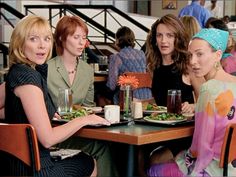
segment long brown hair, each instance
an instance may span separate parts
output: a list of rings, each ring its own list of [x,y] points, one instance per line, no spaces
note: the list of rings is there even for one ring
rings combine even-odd
[[[162,56],[159,49],[157,45],[156,36],[156,31],[157,27],[159,24],[163,24],[173,29],[175,36],[174,46],[174,50],[171,57],[172,59],[176,64],[178,70],[183,74],[187,74],[188,69],[187,69],[189,62],[189,55],[187,51],[189,38],[184,26],[182,22],[175,16],[171,14],[169,14],[164,16],[159,19],[153,24],[149,33],[147,37],[146,44],[147,44],[146,53],[147,58],[148,68],[151,72],[153,72],[155,68],[160,66],[162,62]]]

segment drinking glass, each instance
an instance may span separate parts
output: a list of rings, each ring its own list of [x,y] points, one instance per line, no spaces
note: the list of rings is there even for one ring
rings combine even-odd
[[[172,113],[181,114],[181,108],[182,108],[181,106],[182,102],[181,97],[181,90],[168,90],[167,99],[167,111],[168,113]]]
[[[58,98],[58,113],[61,115],[68,113],[72,111],[72,94],[70,89],[60,88],[59,87]]]

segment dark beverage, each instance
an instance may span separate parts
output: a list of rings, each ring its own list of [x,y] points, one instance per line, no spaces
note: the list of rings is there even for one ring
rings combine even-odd
[[[108,57],[106,56],[100,56],[99,59],[99,70],[102,71],[106,71],[108,68]]]
[[[181,106],[182,102],[181,97],[181,90],[168,90],[167,101],[167,111],[168,113],[172,113],[181,114]]]

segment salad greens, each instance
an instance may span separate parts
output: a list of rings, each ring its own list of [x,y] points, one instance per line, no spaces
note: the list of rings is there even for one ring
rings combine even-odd
[[[85,109],[81,109],[77,110],[74,110],[71,112],[65,115],[61,116],[63,118],[61,119],[66,119],[71,120],[77,117],[80,117],[85,116],[89,114]]]
[[[178,120],[182,120],[186,118],[182,115],[171,113],[164,113],[158,114],[154,113],[149,116],[147,116],[144,118],[155,120],[163,121]]]

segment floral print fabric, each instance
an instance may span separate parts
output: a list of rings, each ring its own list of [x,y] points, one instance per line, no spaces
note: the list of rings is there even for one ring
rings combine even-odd
[[[236,84],[228,82],[228,83],[217,80],[210,80],[203,84],[200,91],[200,95],[196,105],[195,120],[195,127],[192,144],[189,150],[181,153],[177,156],[176,161],[178,163],[179,167],[186,175],[197,176],[204,176],[203,174],[207,172],[210,176],[222,176],[223,170],[219,168],[219,162],[220,154],[226,128],[228,124],[232,123],[236,123],[236,116],[235,112],[236,102]],[[229,168],[228,172],[229,176],[236,175],[236,165],[234,168],[232,164],[229,164]]]

